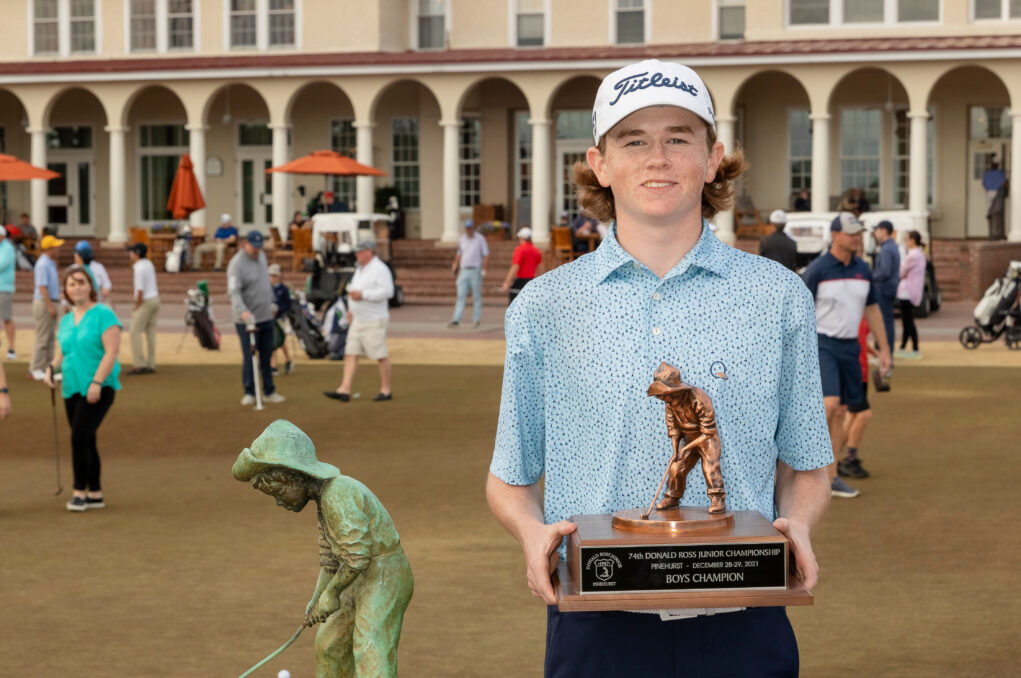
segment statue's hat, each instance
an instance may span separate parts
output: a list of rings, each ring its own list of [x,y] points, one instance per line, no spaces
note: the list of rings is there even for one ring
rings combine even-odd
[[[286,468],[306,474],[316,479],[325,480],[339,476],[340,472],[338,468],[330,464],[318,461],[312,441],[303,431],[289,421],[277,420],[270,424],[256,440],[249,447],[242,450],[232,468],[232,474],[237,480],[248,481],[257,475],[272,468]]]

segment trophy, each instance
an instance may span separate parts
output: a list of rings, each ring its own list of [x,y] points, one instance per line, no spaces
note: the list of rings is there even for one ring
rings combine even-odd
[[[681,381],[678,369],[664,362],[658,367],[647,393],[665,402],[667,430],[674,450],[650,506],[619,511],[613,514],[591,514],[571,516],[578,529],[569,537],[567,562],[560,565],[554,582],[560,611],[584,611],[812,605],[812,595],[795,575],[787,538],[757,511],[727,511],[720,462],[722,449],[711,399],[704,391]],[[711,505],[707,507],[680,506],[688,474],[700,461]]]

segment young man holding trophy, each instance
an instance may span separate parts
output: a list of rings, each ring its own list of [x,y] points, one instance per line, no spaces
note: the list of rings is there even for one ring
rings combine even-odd
[[[663,361],[678,368],[679,379],[711,397],[722,450],[720,461],[728,509],[759,512],[787,538],[803,585],[811,590],[819,575],[809,536],[829,500],[826,466],[832,459],[820,385],[813,300],[799,277],[778,264],[731,248],[714,237],[707,220],[733,203],[733,182],[745,168],[741,151],[727,157],[716,135],[714,110],[707,89],[695,71],[675,63],[643,61],[611,73],[600,85],[593,111],[595,144],[574,171],[583,208],[600,221],[614,223],[597,251],[542,276],[525,288],[506,315],[507,350],[499,426],[486,492],[492,511],[523,547],[530,590],[549,605],[545,675],[697,675],[795,675],[798,669],[797,646],[783,607],[561,613],[551,578],[566,551],[561,542],[577,529],[570,516],[611,512],[645,505],[675,453],[664,423],[664,401],[648,396],[649,378]],[[671,485],[683,504],[709,506],[710,494],[702,474],[692,473],[684,483]]]

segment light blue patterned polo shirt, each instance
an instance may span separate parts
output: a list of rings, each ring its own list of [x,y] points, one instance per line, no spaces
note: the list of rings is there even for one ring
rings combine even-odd
[[[491,472],[509,485],[530,485],[545,474],[544,517],[548,524],[580,514],[648,507],[672,453],[665,422],[665,403],[645,393],[661,360],[679,367],[682,380],[704,390],[713,400],[722,444],[722,468],[728,510],[755,510],[773,519],[775,466],[778,458],[797,470],[817,469],[833,461],[821,392],[815,317],[811,294],[798,276],[778,263],[724,245],[703,221],[702,237],[687,255],[662,279],[621,248],[612,228],[598,250],[543,275],[527,285],[505,314],[507,349],[499,423]],[[700,465],[689,475],[683,505],[709,505]]]

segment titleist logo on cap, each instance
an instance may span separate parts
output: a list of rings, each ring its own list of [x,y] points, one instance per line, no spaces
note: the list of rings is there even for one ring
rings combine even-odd
[[[648,77],[648,72],[644,72],[625,77],[614,84],[612,88],[618,92],[617,96],[608,104],[614,106],[624,95],[653,87],[659,87],[664,88],[669,87],[681,90],[695,96],[700,92],[697,88],[684,82],[678,77],[671,78],[663,73],[655,73]]]

